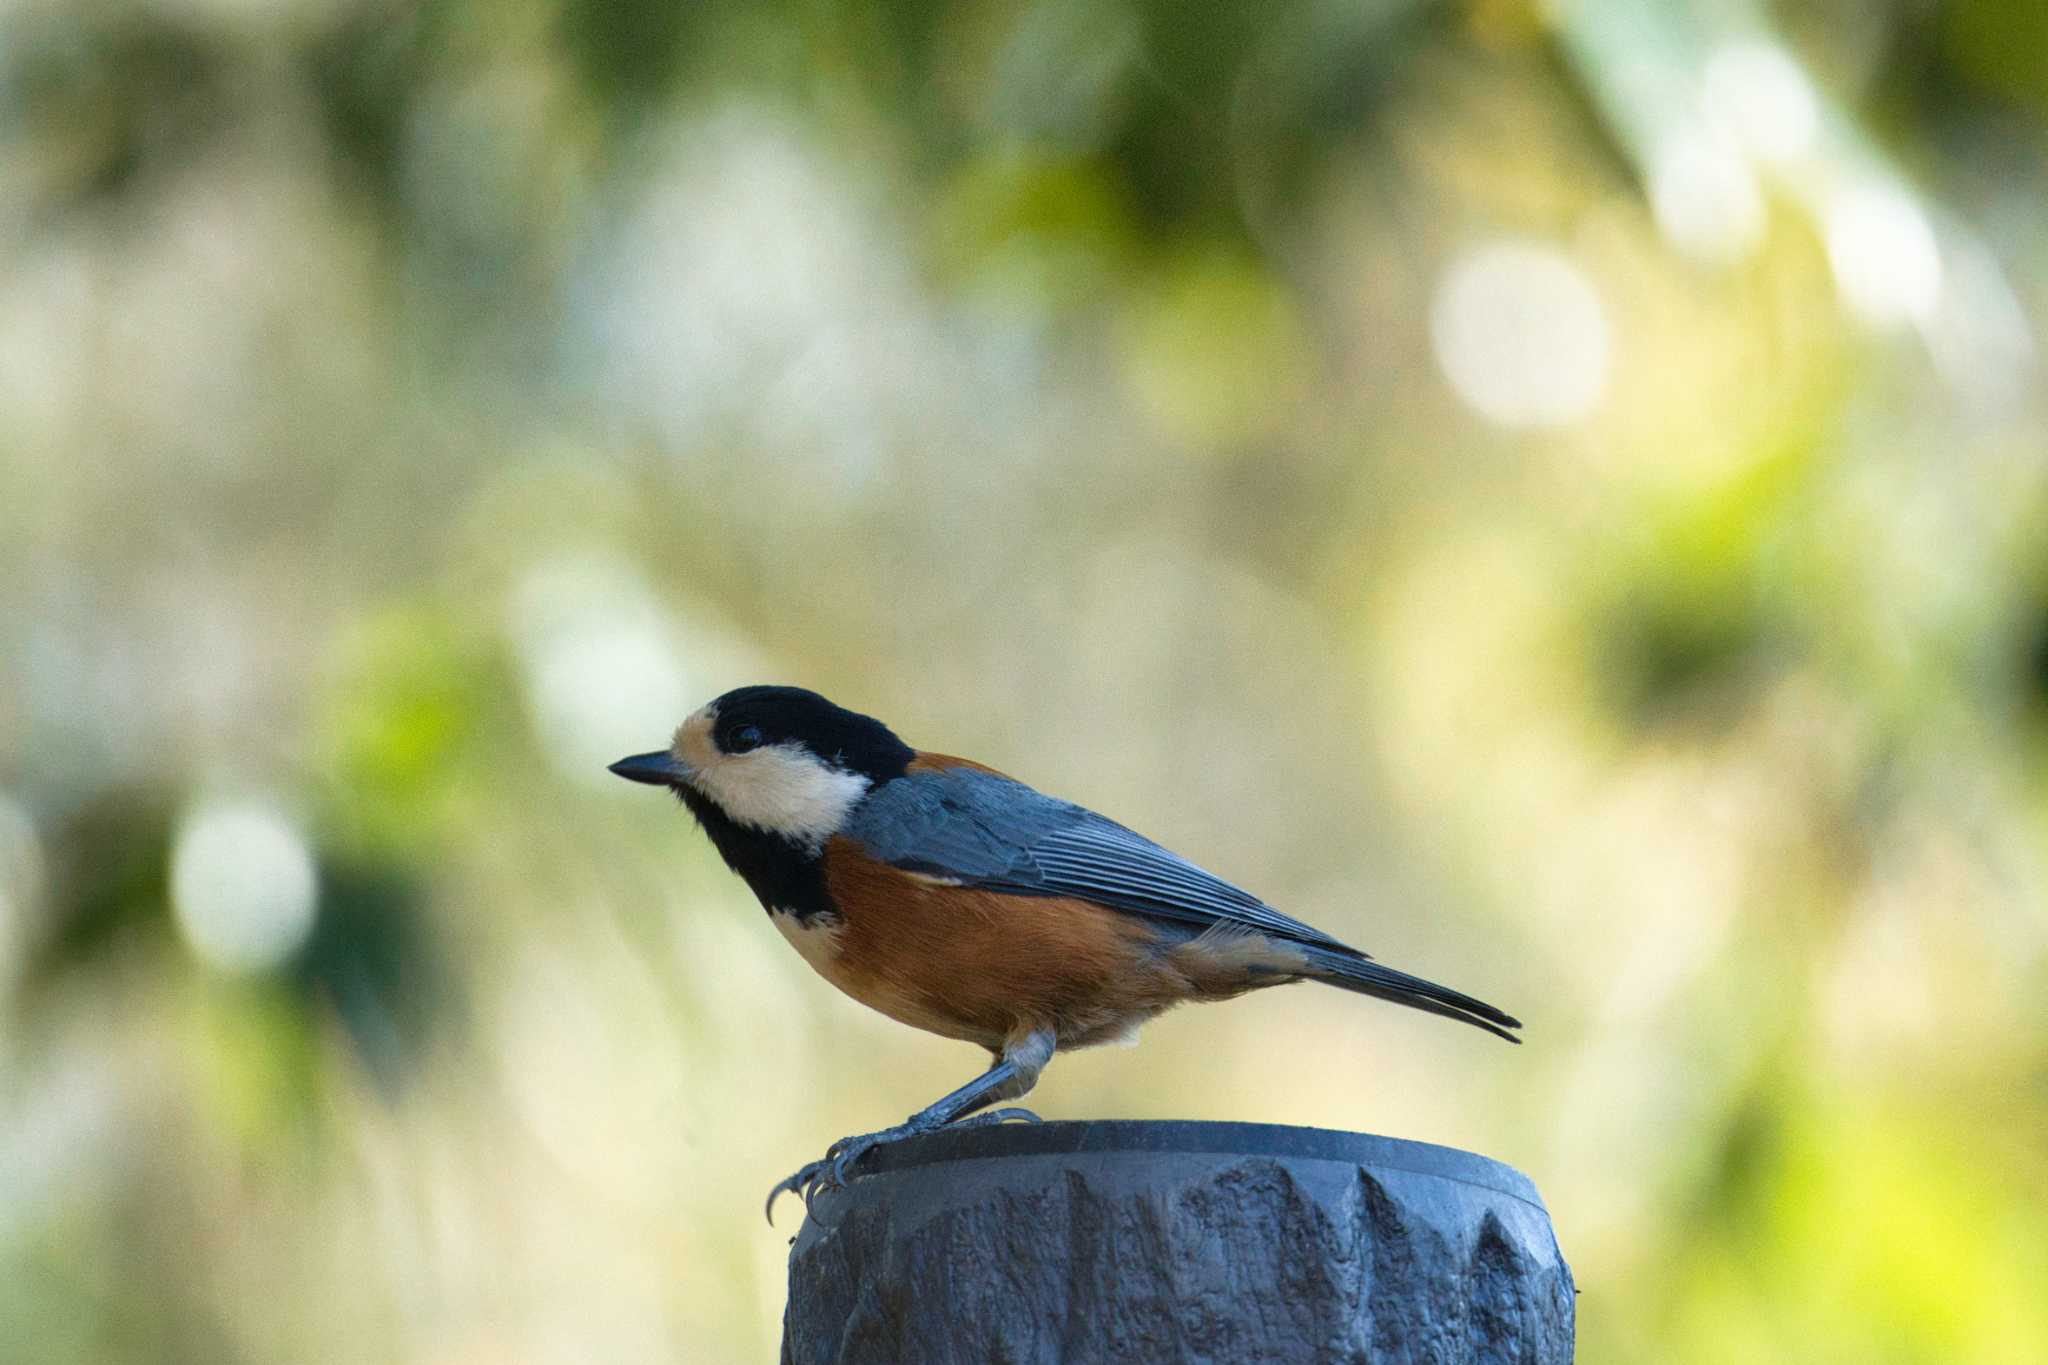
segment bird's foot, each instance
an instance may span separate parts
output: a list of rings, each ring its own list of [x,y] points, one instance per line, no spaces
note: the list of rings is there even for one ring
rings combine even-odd
[[[877,1132],[844,1137],[832,1143],[823,1157],[811,1162],[771,1188],[763,1212],[772,1226],[775,1201],[785,1192],[797,1194],[805,1204],[806,1215],[813,1215],[813,1203],[819,1195],[844,1187],[854,1164],[877,1146],[947,1127],[975,1127],[1015,1120],[1034,1123],[1043,1122],[1036,1114],[1021,1108],[1005,1108],[957,1120],[949,1125],[921,1125],[912,1120]]]
[[[807,1164],[772,1188],[768,1195],[764,1213],[772,1225],[774,1204],[784,1192],[795,1193],[803,1201],[807,1216],[811,1213],[815,1199],[821,1194],[844,1186],[852,1165],[874,1147],[927,1131],[907,1122],[876,1132],[843,1137],[831,1144],[822,1158]]]

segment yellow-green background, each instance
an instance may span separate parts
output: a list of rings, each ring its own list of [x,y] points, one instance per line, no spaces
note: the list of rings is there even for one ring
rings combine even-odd
[[[2039,348],[2048,299],[2048,24],[2032,0],[1570,3],[791,0],[13,0],[0,7],[0,1358],[45,1362],[743,1362],[773,1354],[787,1231],[761,1225],[761,1193],[835,1135],[890,1123],[971,1074],[980,1055],[872,1017],[812,977],[670,803],[601,771],[732,684],[796,681],[1140,827],[1321,927],[1520,1014],[1528,1046],[1307,987],[1159,1020],[1141,1046],[1058,1060],[1033,1099],[1046,1116],[1250,1119],[1358,1128],[1485,1151],[1538,1181],[1578,1276],[1586,1361],[2023,1362],[2048,1354],[2048,470]]]

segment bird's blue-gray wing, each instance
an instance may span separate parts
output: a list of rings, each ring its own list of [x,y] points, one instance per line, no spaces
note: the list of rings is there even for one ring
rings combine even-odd
[[[1359,953],[1125,827],[1082,807],[1048,796],[1011,779],[968,767],[915,772],[884,785],[857,808],[843,833],[880,861],[909,870],[1013,894],[1075,897],[1144,917],[1207,928],[1219,923],[1236,924],[1295,941]]]

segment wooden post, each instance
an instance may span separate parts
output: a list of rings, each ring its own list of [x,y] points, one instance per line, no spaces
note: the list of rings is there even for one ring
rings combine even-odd
[[[1564,1365],[1573,1358],[1575,1291],[1544,1206],[1530,1180],[1508,1166],[1459,1149],[1347,1132],[1258,1124],[1191,1122],[1061,1122],[952,1130],[878,1149],[862,1161],[848,1187],[822,1197],[792,1246],[782,1360],[790,1365],[897,1365],[915,1362],[1371,1362],[1375,1365]]]

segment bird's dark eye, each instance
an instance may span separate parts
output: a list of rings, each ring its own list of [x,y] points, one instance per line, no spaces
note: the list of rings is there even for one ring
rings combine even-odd
[[[729,734],[725,746],[728,752],[734,754],[745,753],[761,746],[764,741],[763,734],[757,726],[747,725],[738,728]]]

